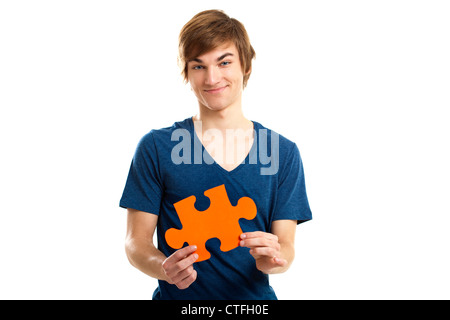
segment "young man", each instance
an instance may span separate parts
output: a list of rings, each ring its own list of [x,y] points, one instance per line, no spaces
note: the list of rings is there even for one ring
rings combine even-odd
[[[306,194],[302,163],[298,149],[294,143],[259,124],[244,117],[241,102],[242,94],[251,72],[251,63],[255,54],[243,25],[219,10],[209,10],[197,14],[181,30],[179,41],[179,62],[185,79],[198,99],[199,113],[195,116],[176,123],[170,127],[151,131],[141,139],[134,156],[120,205],[128,210],[126,253],[131,264],[149,276],[159,279],[159,285],[153,295],[153,299],[277,299],[269,284],[268,275],[285,272],[293,262],[296,225],[312,218]],[[157,228],[157,248],[152,240]]]

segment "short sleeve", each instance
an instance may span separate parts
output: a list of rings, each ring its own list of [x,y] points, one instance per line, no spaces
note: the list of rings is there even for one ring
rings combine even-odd
[[[154,140],[151,132],[142,138],[138,145],[133,158],[124,190],[120,202],[120,206],[124,208],[130,208],[154,214],[159,215],[163,189],[161,181],[162,181],[160,174],[158,156]]]
[[[293,220],[297,220],[298,224],[312,219],[312,215],[307,196],[305,184],[305,180],[303,166],[299,151],[296,145],[294,144],[292,149],[282,166],[283,170],[280,173],[276,202],[273,220],[282,220],[286,219]]]

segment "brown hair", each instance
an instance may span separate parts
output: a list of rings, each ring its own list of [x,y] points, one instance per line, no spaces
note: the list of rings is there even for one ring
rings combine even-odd
[[[242,23],[235,19],[230,17],[221,10],[206,10],[195,15],[182,29],[179,36],[179,53],[178,60],[185,82],[188,82],[188,72],[187,65],[189,61],[203,54],[212,50],[229,41],[233,42],[237,48],[242,69],[244,75],[243,82],[243,86],[245,87],[250,76],[252,60],[255,56],[255,52],[250,43],[248,35]]]

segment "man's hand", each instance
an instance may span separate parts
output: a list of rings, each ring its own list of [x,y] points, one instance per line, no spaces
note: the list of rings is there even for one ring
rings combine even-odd
[[[170,284],[174,284],[180,289],[186,289],[196,280],[197,276],[197,272],[193,267],[193,263],[198,259],[198,255],[194,253],[197,248],[196,246],[189,246],[178,250],[162,262],[162,267],[167,277]]]
[[[266,274],[274,273],[277,268],[282,268],[288,265],[288,261],[282,258],[281,247],[277,236],[271,233],[257,231],[253,232],[243,233],[240,237],[241,239],[240,246],[250,248],[250,254],[255,258],[257,269]]]

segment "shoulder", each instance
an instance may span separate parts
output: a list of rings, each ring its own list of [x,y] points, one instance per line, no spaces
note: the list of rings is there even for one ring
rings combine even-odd
[[[152,129],[146,134],[142,137],[139,144],[147,147],[154,148],[158,148],[170,145],[174,134],[174,132],[186,130],[189,130],[190,123],[189,122],[189,118],[182,121],[175,122],[170,126],[165,127],[157,129]]]
[[[272,130],[257,122],[253,121],[255,125],[255,127],[258,131],[259,139],[263,141],[263,145],[266,140],[268,148],[273,147],[277,147],[280,158],[285,158],[294,152],[298,151],[296,143],[276,131]]]
[[[278,177],[283,180],[289,173],[293,167],[301,168],[301,160],[299,151],[296,143],[277,132],[266,127],[258,123],[255,123],[255,128],[258,128],[258,153],[261,159],[266,158],[262,154],[269,155],[270,153],[269,159],[270,157],[271,170],[263,171],[270,175],[277,174]],[[260,170],[266,170],[265,168]]]

